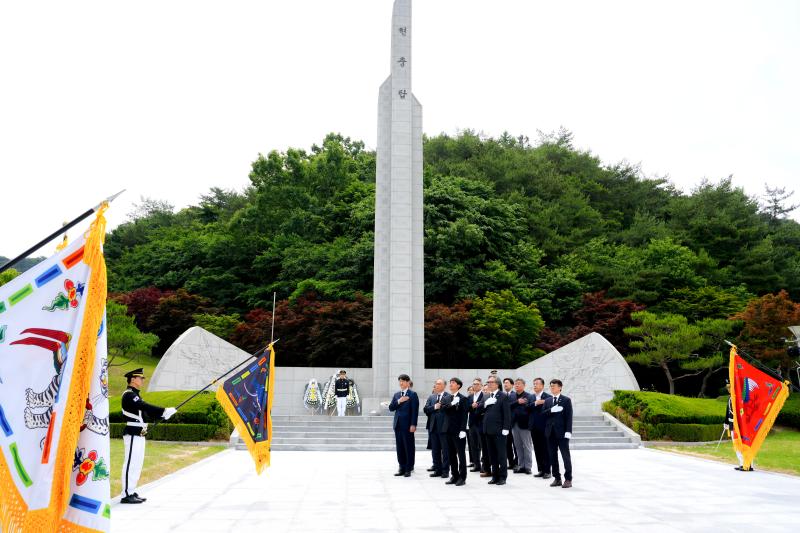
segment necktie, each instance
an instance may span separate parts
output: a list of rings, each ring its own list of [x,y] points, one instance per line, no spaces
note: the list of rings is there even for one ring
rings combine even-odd
[[[442,396],[441,392],[437,397],[437,403],[441,401]]]
[[[404,397],[406,395],[406,391],[404,390],[402,391],[401,392],[401,397]]]

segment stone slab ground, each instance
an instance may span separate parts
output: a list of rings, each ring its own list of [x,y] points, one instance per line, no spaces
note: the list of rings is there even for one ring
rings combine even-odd
[[[317,533],[345,531],[479,531],[528,532],[545,528],[559,533],[620,531],[657,532],[794,531],[800,523],[800,477],[762,472],[741,473],[724,464],[647,449],[626,450],[574,450],[575,485],[572,489],[550,488],[547,482],[530,476],[509,474],[509,483],[502,487],[488,486],[485,480],[471,474],[465,487],[445,486],[442,479],[430,479],[424,470],[431,464],[429,452],[417,453],[417,471],[409,478],[394,478],[395,460],[393,452],[273,452],[272,465],[261,477],[255,475],[248,452],[228,450],[142,488],[140,493],[150,499],[143,505],[116,505],[111,513],[113,532],[189,531],[194,532],[305,531]]]

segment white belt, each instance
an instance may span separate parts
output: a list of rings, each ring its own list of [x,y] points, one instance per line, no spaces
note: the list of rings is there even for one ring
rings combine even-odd
[[[122,413],[127,416],[138,421],[126,421],[126,425],[129,426],[136,427],[147,428],[147,423],[145,423],[141,415],[141,410],[139,415],[135,415],[123,409],[122,408]]]

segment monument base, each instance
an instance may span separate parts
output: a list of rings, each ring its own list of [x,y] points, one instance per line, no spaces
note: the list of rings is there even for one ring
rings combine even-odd
[[[388,409],[388,403],[392,398],[365,397],[361,398],[362,403],[361,416],[391,416],[392,414]]]

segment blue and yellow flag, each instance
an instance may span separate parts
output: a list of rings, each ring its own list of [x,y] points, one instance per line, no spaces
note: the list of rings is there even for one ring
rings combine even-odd
[[[265,467],[269,466],[272,435],[271,409],[273,400],[274,368],[275,354],[273,344],[270,344],[267,351],[246,367],[227,380],[217,390],[215,395],[247,446],[255,463],[257,474],[261,473]]]
[[[108,387],[106,367],[106,331],[104,318],[106,297],[106,269],[102,251],[106,224],[101,207],[88,233],[0,288],[0,531],[71,532],[108,531],[110,526]]]

